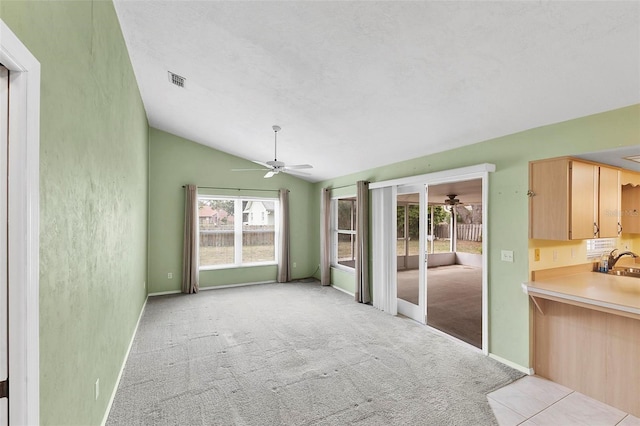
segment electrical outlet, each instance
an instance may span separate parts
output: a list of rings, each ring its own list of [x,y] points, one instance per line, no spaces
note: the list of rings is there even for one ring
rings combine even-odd
[[[534,249],[534,261],[540,261],[540,250],[541,249],[538,248]]]
[[[513,262],[514,256],[513,251],[509,250],[502,250],[501,253],[501,260],[507,262]]]
[[[95,400],[98,400],[99,395],[100,391],[100,379],[98,378],[95,383],[94,396],[95,394]]]
[[[146,288],[146,281],[143,281],[143,289]]]
[[[296,268],[297,267],[297,263],[295,262],[293,262],[293,268]]]
[[[557,250],[553,250],[553,261],[556,262],[558,258],[558,252]]]
[[[575,258],[575,249],[573,248],[571,248],[571,258]]]
[[[167,275],[168,280],[169,279],[172,279],[173,277],[173,275],[170,271]]]

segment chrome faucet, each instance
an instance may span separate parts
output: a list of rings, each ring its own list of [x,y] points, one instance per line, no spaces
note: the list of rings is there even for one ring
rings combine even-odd
[[[622,257],[626,255],[632,256],[632,257],[637,259],[638,255],[630,251],[620,252],[617,256],[613,256],[615,251],[616,253],[617,249],[613,249],[609,255],[608,260],[608,267],[609,269],[613,268],[617,261]]]

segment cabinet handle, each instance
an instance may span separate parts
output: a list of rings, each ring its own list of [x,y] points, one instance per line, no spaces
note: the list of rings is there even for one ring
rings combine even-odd
[[[527,196],[530,197],[532,197],[536,195],[534,191],[532,190],[528,190],[527,192]]]
[[[594,237],[597,237],[599,233],[599,228],[596,222],[594,222]]]
[[[618,235],[621,235],[623,230],[623,228],[620,222],[618,222]]]

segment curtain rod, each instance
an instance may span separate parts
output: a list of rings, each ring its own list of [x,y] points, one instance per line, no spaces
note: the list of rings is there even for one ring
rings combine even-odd
[[[328,187],[327,189],[331,190],[344,188],[347,187],[356,186],[356,183],[352,184],[345,185],[333,187]]]
[[[197,186],[197,188],[212,189],[230,190],[245,191],[256,191],[275,192],[279,192],[279,190],[273,189],[265,189],[245,188],[237,188],[219,187],[201,186]],[[182,188],[185,188],[185,185],[182,185]]]

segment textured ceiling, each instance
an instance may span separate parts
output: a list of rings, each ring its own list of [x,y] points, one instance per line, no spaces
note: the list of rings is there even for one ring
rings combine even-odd
[[[350,2],[138,1],[116,0],[115,5],[151,126],[247,159],[265,161],[273,159],[273,123],[283,127],[278,136],[278,159],[289,164],[312,163],[310,182],[326,179],[489,139],[539,126],[640,103],[640,2],[562,2],[548,1],[522,2]],[[169,83],[168,70],[187,78],[183,90]]]

